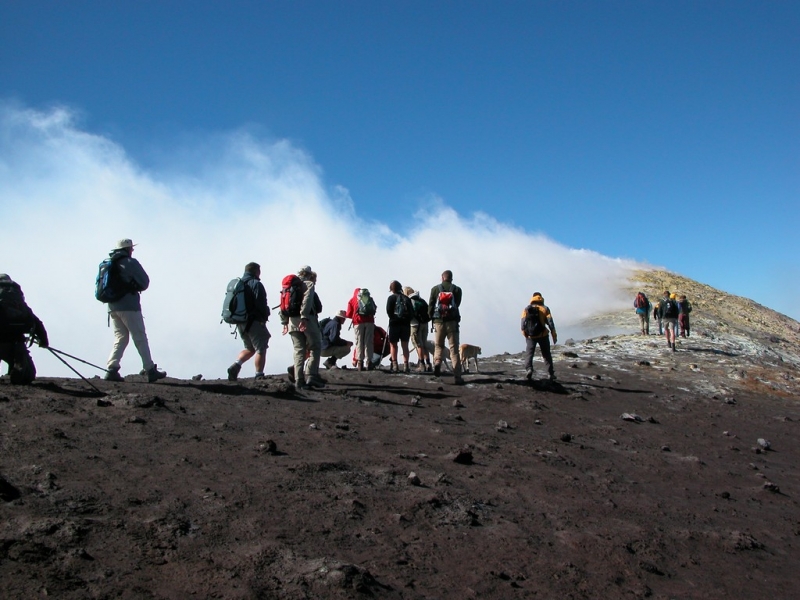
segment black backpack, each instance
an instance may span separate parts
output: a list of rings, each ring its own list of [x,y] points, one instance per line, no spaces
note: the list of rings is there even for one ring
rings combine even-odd
[[[406,296],[399,293],[395,295],[394,319],[399,320],[403,320],[407,321],[411,319],[412,313],[412,309],[410,305],[410,299]]]
[[[662,304],[663,314],[664,318],[677,318],[679,315],[679,311],[678,306],[676,301],[670,298],[662,300]]]
[[[122,280],[119,272],[118,261],[123,257],[118,255],[107,258],[100,263],[96,279],[95,290],[95,296],[98,301],[105,303],[117,302],[130,292],[130,286],[125,284]]]
[[[543,308],[537,305],[531,304],[525,308],[524,329],[526,336],[534,338],[541,337],[547,333],[545,312]]]
[[[422,324],[430,322],[429,307],[427,302],[421,298],[416,297],[411,299],[413,307],[414,317]]]
[[[10,281],[2,281],[0,284],[0,331],[6,334],[16,335],[30,332],[33,328],[35,321],[32,312],[25,302],[23,293],[20,287],[16,282]]]

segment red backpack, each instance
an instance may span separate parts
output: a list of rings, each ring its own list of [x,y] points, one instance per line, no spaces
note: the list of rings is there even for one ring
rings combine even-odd
[[[648,300],[644,293],[640,292],[639,291],[634,302],[634,307],[638,309],[643,309],[647,312],[648,306]]]
[[[284,277],[282,281],[282,286],[280,294],[280,310],[282,316],[289,317],[295,317],[300,316],[302,303],[304,294],[304,286],[302,280],[297,276],[292,274]]]

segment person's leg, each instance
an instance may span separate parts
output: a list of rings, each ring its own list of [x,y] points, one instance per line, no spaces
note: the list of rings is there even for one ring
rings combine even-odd
[[[310,354],[309,371],[309,375],[313,377],[319,377],[319,372],[321,345],[321,333],[317,321],[312,319],[308,323],[305,333],[307,340],[307,347]]]
[[[454,376],[457,380],[461,378],[462,370],[460,355],[460,346],[459,323],[454,321],[447,322],[448,328],[447,337],[449,345],[450,354],[450,358],[453,368]]]
[[[550,376],[551,380],[555,378],[553,361],[551,352],[550,341],[548,337],[544,337],[537,340],[541,348],[541,351],[548,373]]]
[[[13,344],[12,351],[13,358],[9,365],[9,378],[11,383],[15,385],[29,385],[35,379],[36,373],[36,369],[27,347],[24,342],[17,342]]]
[[[131,337],[142,361],[142,366],[145,371],[150,371],[154,365],[151,355],[143,318],[142,311],[124,311],[119,313],[124,320]]]
[[[307,348],[306,337],[304,333],[299,331],[291,331],[289,334],[293,344],[293,351],[294,373],[295,380],[299,386],[305,385],[305,364]]]
[[[355,359],[353,362],[353,366],[363,365],[365,359],[367,344],[367,339],[365,335],[365,328],[366,324],[362,323],[354,325],[355,343]],[[370,338],[369,342],[370,346],[372,342]]]
[[[107,361],[107,369],[111,371],[118,371],[120,368],[120,361],[129,342],[130,337],[129,332],[124,320],[120,317],[121,313],[113,310],[110,314],[110,321],[114,338],[114,344],[110,355]]]
[[[525,337],[526,345],[523,365],[526,372],[526,378],[530,380],[533,375],[533,359],[535,351],[536,345],[531,337]]]

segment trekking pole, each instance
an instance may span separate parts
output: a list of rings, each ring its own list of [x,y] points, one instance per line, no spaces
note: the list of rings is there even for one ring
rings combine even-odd
[[[84,360],[69,354],[63,351],[50,347],[48,349],[59,354],[63,355],[93,367],[105,372],[109,371],[105,368],[99,366]]]
[[[106,395],[95,386],[87,379],[82,375],[74,368],[70,365],[60,356],[52,349],[48,347],[47,349],[51,351],[51,353],[82,379],[99,394],[102,396]]]

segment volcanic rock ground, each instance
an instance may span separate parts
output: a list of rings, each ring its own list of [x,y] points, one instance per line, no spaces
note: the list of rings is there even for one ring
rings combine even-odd
[[[452,376],[326,370],[324,390],[296,392],[285,378],[183,381],[169,378],[151,385],[135,374],[121,384],[92,379],[102,397],[80,379],[41,379],[23,388],[0,379],[0,586],[1,598],[603,598],[800,598],[800,532],[798,323],[748,301],[680,280],[695,305],[693,334],[670,353],[662,337],[638,335],[633,311],[604,317],[629,334],[566,342],[555,347],[557,383],[524,380],[521,353],[480,359],[480,372],[470,371],[465,386],[454,386]],[[652,296],[678,276],[645,273],[638,283]]]

